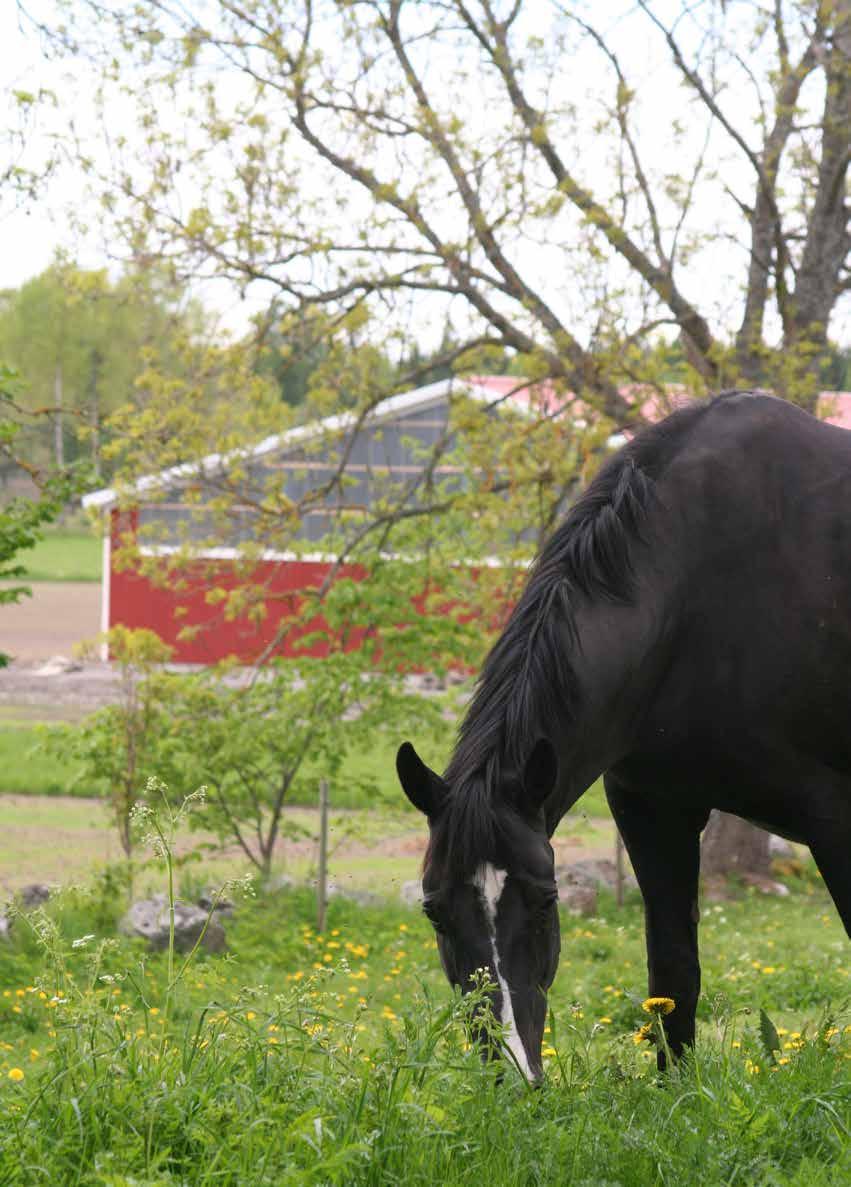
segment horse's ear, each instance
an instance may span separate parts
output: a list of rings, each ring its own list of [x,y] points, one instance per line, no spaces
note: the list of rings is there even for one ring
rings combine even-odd
[[[406,741],[399,748],[396,759],[396,767],[399,780],[403,790],[412,804],[430,818],[438,814],[447,790],[445,782],[420,759],[411,743]]]
[[[525,763],[522,779],[524,795],[522,810],[524,815],[536,815],[554,788],[558,777],[558,757],[552,744],[547,738],[540,738],[533,747]]]

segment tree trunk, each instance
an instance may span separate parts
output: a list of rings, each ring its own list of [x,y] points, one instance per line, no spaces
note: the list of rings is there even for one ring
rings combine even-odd
[[[770,873],[769,833],[733,815],[713,810],[702,840],[701,851],[701,872],[704,876],[725,875],[739,873],[766,875]]]

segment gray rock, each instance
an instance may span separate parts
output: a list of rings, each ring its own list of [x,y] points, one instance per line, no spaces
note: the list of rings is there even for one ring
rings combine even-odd
[[[216,890],[210,889],[201,894],[197,901],[197,906],[206,913],[212,910],[223,917],[228,918],[232,916],[236,905],[230,900],[224,897],[216,898]]]
[[[146,940],[152,950],[159,951],[167,949],[169,941],[169,910],[165,895],[159,894],[152,898],[135,902],[119,924],[120,930],[126,934],[138,936]],[[182,952],[190,951],[196,944],[207,920],[208,912],[195,905],[177,902],[175,906],[175,948]],[[208,952],[223,952],[226,948],[226,938],[223,926],[215,912],[210,919],[201,945]]]
[[[615,890],[617,881],[615,862],[606,858],[584,859],[570,864],[557,867],[555,873],[556,881],[560,889],[564,886],[582,886],[599,889]],[[637,889],[637,883],[631,870],[624,870],[624,886],[628,889]]]
[[[565,883],[560,885],[558,893],[559,903],[572,913],[582,916],[594,916],[597,910],[598,892],[597,887],[578,883]]]
[[[329,901],[334,898],[350,901],[362,906],[376,906],[384,903],[384,899],[375,893],[357,888],[344,888],[334,881],[329,879],[326,886],[326,899]],[[311,889],[317,890],[317,884],[315,879],[310,882]]]
[[[280,874],[269,879],[265,884],[265,889],[270,892],[274,892],[293,889],[297,886],[297,882],[292,876],[285,874]]]
[[[79,661],[64,656],[58,655],[52,657],[41,666],[33,670],[33,674],[37,676],[50,677],[81,671],[83,666]]]
[[[410,907],[417,907],[422,903],[424,898],[422,884],[419,879],[413,879],[404,882],[400,888],[400,898],[403,904]]]
[[[15,896],[22,910],[28,911],[40,906],[50,898],[51,889],[47,884],[35,883],[26,885],[16,892]]]
[[[790,858],[795,856],[795,851],[791,843],[784,838],[776,835],[771,835],[769,841],[769,853],[772,858]]]

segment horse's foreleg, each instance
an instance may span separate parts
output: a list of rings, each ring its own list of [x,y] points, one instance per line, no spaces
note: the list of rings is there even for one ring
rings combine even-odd
[[[700,968],[698,954],[698,913],[699,839],[708,814],[683,815],[666,804],[661,806],[636,783],[607,775],[605,781],[607,799],[631,860],[644,901],[650,996],[672,998],[676,1009],[664,1018],[666,1036],[672,1053],[679,1056],[686,1045],[694,1045],[695,1016],[700,987]],[[665,1065],[664,1051],[658,1051],[657,1058],[660,1069]]]
[[[847,933],[851,938],[851,822],[831,821],[810,831],[809,842],[812,854],[842,920]]]

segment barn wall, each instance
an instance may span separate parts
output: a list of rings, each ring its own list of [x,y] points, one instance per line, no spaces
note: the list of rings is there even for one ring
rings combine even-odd
[[[205,595],[214,587],[229,590],[245,583],[244,573],[237,578],[228,561],[199,563],[184,570],[179,587],[158,584],[131,569],[117,569],[113,558],[110,575],[110,626],[151,629],[173,648],[175,662],[207,665],[232,656],[247,665],[256,661],[272,641],[281,622],[298,604],[300,592],[319,587],[329,572],[329,563],[313,561],[264,561],[258,565],[252,580],[267,587],[266,618],[257,624],[246,619],[226,620],[221,605],[208,606]],[[328,648],[319,640],[307,650],[297,647],[297,640],[308,632],[322,631],[323,623],[318,617],[298,632],[291,633],[275,653],[282,656],[305,655],[323,656]],[[113,512],[113,539],[132,528],[132,519]],[[342,566],[340,576],[359,579],[365,574],[361,566]],[[186,627],[202,627],[192,639],[180,639],[180,632]]]

